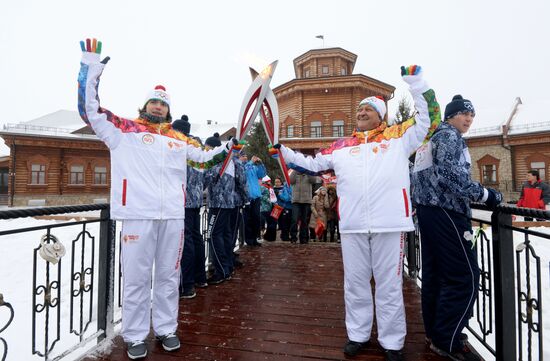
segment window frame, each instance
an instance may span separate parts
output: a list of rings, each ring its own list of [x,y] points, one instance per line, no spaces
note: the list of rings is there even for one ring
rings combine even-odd
[[[496,164],[492,163],[487,163],[482,165],[482,170],[481,168],[482,176],[482,182],[480,182],[484,185],[493,185],[498,184],[498,180],[497,173],[498,167]],[[487,179],[489,177],[486,177],[487,173],[486,171],[488,167],[491,167],[490,171],[491,175],[490,179],[488,182]]]
[[[27,187],[31,188],[40,187],[44,187],[48,186],[49,176],[50,159],[40,154],[35,154],[27,159],[26,163],[27,167]],[[33,177],[35,172],[43,173],[43,183],[33,183]],[[37,171],[33,171],[33,166],[38,164],[41,168]],[[38,180],[40,180],[40,176],[37,174]]]
[[[106,165],[100,164],[96,164],[92,166],[92,184],[95,186],[107,186],[108,184],[108,168]],[[100,175],[100,181],[103,177],[104,179],[104,183],[100,183],[96,182],[97,176],[98,175]],[[101,172],[101,173],[96,171],[97,168],[105,168],[105,173]]]
[[[481,185],[489,185],[494,187],[499,185],[499,174],[500,160],[488,154],[486,154],[478,160],[477,163],[479,171],[479,177]],[[492,166],[495,168],[490,171],[494,173],[495,181],[486,182],[485,171],[485,166]]]
[[[344,137],[345,125],[345,121],[342,119],[336,119],[332,121],[332,136],[338,138]],[[336,124],[337,122],[341,122],[341,124]]]
[[[546,170],[548,169],[548,164],[543,160],[537,160],[533,161],[529,162],[529,170],[536,170],[539,172],[539,176],[541,181],[546,182],[547,174]],[[537,167],[533,165],[536,163],[542,163],[543,167]]]
[[[314,120],[310,122],[310,138],[321,138],[323,137],[322,130],[322,121],[320,120]]]
[[[76,163],[71,163],[68,167],[69,172],[68,173],[68,185],[71,186],[84,186],[86,178],[85,174],[86,172],[86,168],[85,164],[74,162]],[[81,167],[82,171],[81,172],[77,172],[73,171],[73,167]],[[76,178],[76,182],[73,181],[73,176],[74,174]],[[81,176],[81,182],[78,182],[79,178],[79,173]]]
[[[30,174],[29,185],[38,186],[42,186],[47,185],[46,180],[46,172],[47,166],[45,163],[41,163],[35,162],[37,163],[31,163],[30,166]],[[37,170],[33,170],[34,166],[38,166],[40,168]],[[39,182],[41,177],[43,182]],[[36,178],[37,182],[34,182],[35,178]],[[35,176],[36,173],[36,177]]]
[[[287,135],[286,133],[287,138],[294,138],[294,125],[288,125],[287,124],[286,129]]]

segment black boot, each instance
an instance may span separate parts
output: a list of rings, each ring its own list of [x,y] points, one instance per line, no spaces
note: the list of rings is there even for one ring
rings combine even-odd
[[[368,345],[368,341],[364,342],[357,342],[349,340],[348,340],[344,347],[343,351],[347,356],[351,356],[351,357],[355,356],[363,349]]]

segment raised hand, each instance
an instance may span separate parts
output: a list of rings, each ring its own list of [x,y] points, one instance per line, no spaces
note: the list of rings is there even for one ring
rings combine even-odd
[[[232,139],[231,137],[231,142],[228,142],[227,144],[228,150],[231,145],[231,149],[235,152],[240,152],[243,147],[248,143],[244,140],[239,141],[237,138],[233,137]]]
[[[427,87],[425,80],[423,78],[423,74],[422,67],[418,65],[411,65],[406,67],[401,65],[401,75],[404,81],[409,84],[411,88],[419,89]]]
[[[420,74],[422,70],[421,66],[417,65],[412,65],[405,67],[406,66],[401,66],[401,75],[403,76],[414,75],[418,75]]]
[[[89,38],[84,41],[80,41],[80,46],[83,53],[83,59],[85,59],[89,62],[99,62],[101,52],[102,48],[102,42],[94,38],[92,39]],[[101,63],[106,64],[110,59],[108,56],[101,61]]]
[[[279,143],[277,143],[273,145],[269,144],[268,147],[268,151],[270,156],[275,159],[279,157],[279,150],[281,146]]]

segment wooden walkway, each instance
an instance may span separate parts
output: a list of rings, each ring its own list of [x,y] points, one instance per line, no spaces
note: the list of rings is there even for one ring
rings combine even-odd
[[[263,247],[253,248],[245,247],[240,254],[245,266],[237,270],[230,281],[203,289],[197,289],[197,298],[180,301],[180,321],[178,331],[183,347],[177,352],[165,353],[151,335],[147,341],[149,354],[146,360],[199,360],[302,361],[325,360],[347,360],[342,351],[347,338],[344,321],[343,270],[339,244],[311,243],[307,245],[292,244],[280,242],[270,243],[265,242]],[[425,344],[420,307],[420,292],[411,280],[405,278],[404,291],[408,330],[404,352],[406,361],[433,360],[448,360],[433,354]],[[83,360],[127,360],[124,343],[119,335],[108,355],[94,355]],[[378,343],[374,341],[366,351],[352,359],[357,360],[384,360],[383,352]]]

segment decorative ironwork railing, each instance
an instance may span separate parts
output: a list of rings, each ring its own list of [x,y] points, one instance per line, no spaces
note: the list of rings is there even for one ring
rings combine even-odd
[[[28,360],[31,355],[49,360],[59,360],[83,345],[103,340],[114,335],[114,327],[120,320],[115,320],[116,311],[121,307],[121,273],[117,260],[120,250],[116,235],[116,223],[109,218],[109,206],[105,204],[38,208],[0,211],[0,220],[89,211],[101,211],[98,218],[0,230],[0,241],[6,236],[25,234],[32,240],[36,236],[36,247],[32,249],[33,257],[32,269],[26,269],[24,260],[18,272],[32,272],[32,316],[27,318],[32,327],[31,336],[28,340],[28,355],[16,355]],[[489,218],[476,215],[472,220],[477,238],[476,247],[481,275],[477,299],[469,329],[473,336],[497,360],[544,360],[543,325],[543,294],[547,288],[543,288],[543,264],[539,250],[544,246],[550,247],[550,233],[531,228],[550,222],[550,212],[500,205],[494,213],[477,204],[472,207],[477,211],[485,211]],[[0,361],[6,361],[11,339],[6,334],[18,318],[25,319],[26,310],[12,301],[2,282],[0,297]],[[422,280],[421,235],[418,231],[409,233],[407,244],[407,257],[406,268],[410,276]],[[202,216],[202,233],[208,253],[206,210]],[[530,217],[544,222],[512,222],[512,217]],[[73,228],[70,238],[61,229]],[[62,242],[71,249],[64,252]]]
[[[473,310],[473,320],[468,329],[479,343],[498,360],[544,360],[543,325],[543,292],[542,259],[535,249],[550,249],[550,233],[529,229],[538,226],[550,227],[550,211],[520,208],[504,205],[500,205],[495,212],[490,212],[484,205],[475,204],[471,207],[477,211],[485,211],[489,218],[472,217],[472,223],[475,229],[476,247],[480,272],[480,281],[476,303]],[[405,267],[409,276],[418,279],[420,287],[422,278],[421,255],[421,235],[418,231],[408,233],[406,249],[407,258]],[[536,221],[511,222],[518,217],[533,217]]]
[[[15,351],[18,359],[31,359],[31,355],[48,360],[60,360],[83,346],[93,346],[105,339],[113,336],[115,326],[121,321],[119,315],[122,305],[122,270],[119,266],[121,250],[120,235],[116,231],[116,222],[109,218],[109,204],[94,204],[92,205],[47,207],[31,209],[0,210],[0,220],[19,220],[26,217],[48,216],[91,211],[100,211],[99,217],[81,220],[53,221],[44,225],[8,229],[4,227],[0,229],[0,245],[3,241],[10,243],[12,237],[23,235],[30,241],[35,240],[32,247],[32,269],[21,267],[20,272],[29,272],[28,278],[32,278],[32,293],[29,297],[32,305],[32,314],[28,317],[25,309],[13,303],[6,302],[0,292],[0,361],[5,361],[8,355],[9,340],[3,332],[13,325],[14,319],[26,323],[20,329],[31,330],[25,342],[17,342],[17,347],[28,343],[28,354],[24,350],[9,348]],[[202,233],[205,244],[206,261],[208,265],[207,212],[203,207],[201,222]],[[0,291],[5,292],[6,287],[0,282]],[[21,265],[28,264],[23,259]],[[10,295],[6,293],[6,300]]]

